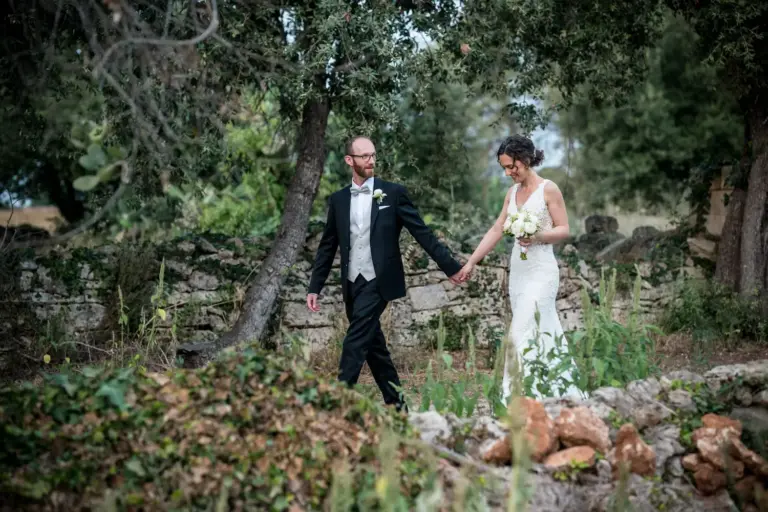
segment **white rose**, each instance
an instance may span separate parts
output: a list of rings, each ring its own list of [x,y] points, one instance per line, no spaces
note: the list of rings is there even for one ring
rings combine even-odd
[[[531,235],[532,235],[536,232],[537,228],[537,226],[535,222],[531,221],[526,221],[528,222],[524,222],[524,224],[523,228],[526,234]]]
[[[519,218],[513,222],[511,228],[513,233],[516,237],[520,237],[523,236],[524,232],[524,223],[522,219]]]

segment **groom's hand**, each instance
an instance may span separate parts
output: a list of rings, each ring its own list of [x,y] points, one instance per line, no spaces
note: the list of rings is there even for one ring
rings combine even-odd
[[[320,308],[319,309],[318,300],[318,295],[313,293],[311,293],[307,295],[307,305],[310,310],[314,312],[318,312]]]
[[[461,271],[449,277],[449,280],[455,285],[460,285],[463,281],[462,277],[462,273]]]

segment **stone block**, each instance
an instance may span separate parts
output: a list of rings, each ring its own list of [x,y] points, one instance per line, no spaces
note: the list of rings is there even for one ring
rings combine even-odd
[[[448,304],[450,300],[444,288],[438,284],[429,285],[411,288],[407,291],[414,311],[420,311],[438,309]]]
[[[216,290],[219,286],[219,279],[215,276],[198,271],[193,271],[188,281],[189,285],[194,289],[199,290]]]
[[[331,327],[335,325],[335,317],[339,312],[338,308],[327,306],[321,307],[319,312],[313,312],[308,309],[305,303],[296,303],[292,302],[284,305],[282,317],[284,326],[289,327],[303,328],[310,327]]]

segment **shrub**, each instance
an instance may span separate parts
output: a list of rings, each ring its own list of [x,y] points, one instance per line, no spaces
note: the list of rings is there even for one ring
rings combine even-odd
[[[690,334],[698,342],[729,341],[745,339],[763,342],[768,341],[768,316],[761,313],[761,305],[757,297],[747,298],[740,296],[729,289],[712,281],[701,281],[687,280],[680,283],[677,298],[667,309],[660,324],[669,332],[682,332]]]
[[[571,383],[581,390],[588,392],[603,386],[620,387],[633,380],[645,378],[658,371],[653,362],[655,345],[652,334],[661,332],[657,327],[640,323],[639,298],[642,281],[638,271],[635,279],[633,291],[633,307],[626,325],[613,318],[613,309],[616,293],[616,269],[612,269],[609,280],[602,273],[595,305],[586,285],[582,289],[582,305],[584,317],[584,328],[556,338],[553,347],[544,354],[537,341],[542,336],[553,336],[553,333],[540,332],[538,326],[538,313],[536,335],[525,350],[526,354],[533,352],[536,358],[527,358],[523,364],[525,375],[523,382],[526,395],[533,396],[534,386],[540,395],[549,396],[562,391]],[[571,373],[571,379],[567,378],[567,373]]]
[[[332,510],[415,510],[422,501],[445,496],[434,453],[415,436],[402,415],[395,414],[340,384],[325,382],[287,358],[250,347],[241,353],[230,354],[200,370],[177,370],[162,374],[126,369],[91,368],[48,376],[43,383],[0,390],[0,421],[4,443],[0,444],[0,494],[7,509],[116,510],[287,510],[295,506],[305,510],[321,510],[330,505]],[[463,504],[469,509],[485,506],[477,479],[471,476],[465,484],[470,491]]]

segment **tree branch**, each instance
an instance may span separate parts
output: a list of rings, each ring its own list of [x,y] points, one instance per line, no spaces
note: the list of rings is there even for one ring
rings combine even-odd
[[[18,249],[56,245],[69,240],[78,235],[86,231],[102,220],[107,213],[115,207],[118,201],[127,189],[130,183],[134,170],[125,160],[121,160],[112,164],[112,167],[121,167],[123,171],[121,177],[121,182],[118,188],[100,211],[95,214],[85,222],[76,228],[63,234],[47,239],[23,241],[9,244],[8,249]]]
[[[370,61],[373,57],[369,55],[363,57],[354,61],[349,61],[345,63],[334,66],[333,71],[339,73],[341,73],[355,69]]]
[[[181,46],[194,45],[203,41],[212,35],[218,27],[219,23],[219,16],[217,4],[217,0],[210,0],[211,4],[211,20],[208,27],[203,32],[192,38],[181,40],[170,40],[163,38],[128,38],[120,40],[111,46],[106,50],[97,64],[94,68],[93,73],[98,75],[111,55],[119,48],[130,44],[141,45],[168,46]]]
[[[4,232],[2,241],[0,241],[0,250],[6,245],[6,239],[7,239],[11,221],[15,212],[15,208],[14,205],[15,201],[11,198],[10,207],[11,209],[11,213],[6,224]],[[10,198],[10,192],[9,195]]]

